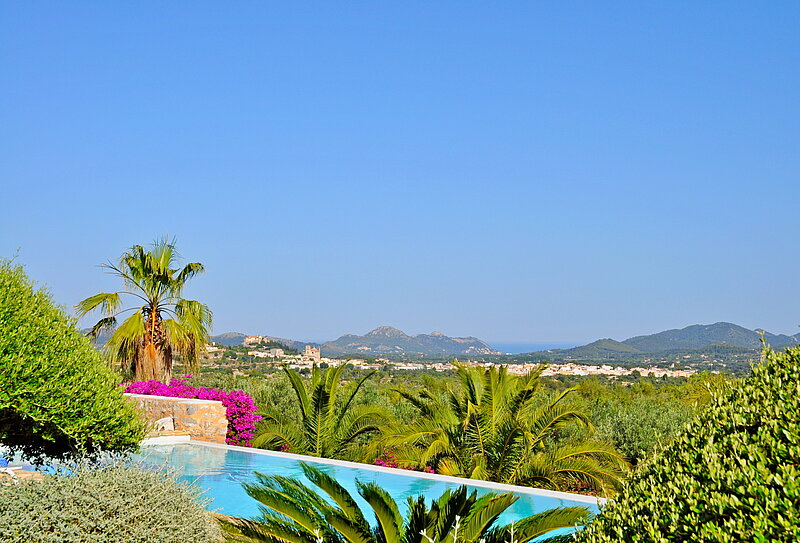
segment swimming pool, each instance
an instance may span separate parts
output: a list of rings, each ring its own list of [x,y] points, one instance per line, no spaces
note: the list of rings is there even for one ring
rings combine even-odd
[[[366,502],[361,499],[356,490],[355,481],[374,481],[386,489],[398,502],[405,514],[406,497],[422,495],[429,499],[437,498],[446,490],[465,484],[480,493],[512,491],[520,497],[499,519],[499,524],[506,524],[551,508],[574,506],[585,506],[594,513],[598,512],[598,501],[593,497],[422,473],[397,469],[248,448],[197,442],[147,445],[139,456],[146,463],[167,466],[177,470],[183,480],[195,484],[206,490],[206,496],[213,499],[211,508],[230,515],[254,519],[259,513],[258,502],[248,496],[242,487],[242,483],[255,481],[254,472],[295,477],[308,483],[300,466],[300,462],[309,462],[329,473],[357,499],[362,507],[368,510]]]

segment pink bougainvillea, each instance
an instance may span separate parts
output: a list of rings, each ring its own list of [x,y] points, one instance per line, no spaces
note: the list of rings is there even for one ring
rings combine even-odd
[[[171,397],[190,398],[221,401],[226,410],[226,414],[228,421],[228,428],[226,442],[231,445],[250,446],[250,442],[254,436],[256,425],[263,417],[256,414],[258,408],[254,404],[251,396],[241,390],[226,391],[218,389],[189,386],[186,382],[191,376],[187,375],[180,378],[175,378],[168,384],[153,380],[149,381],[135,381],[127,384],[125,392],[129,393]]]
[[[427,473],[436,473],[430,466],[408,466],[400,465],[396,457],[387,449],[374,461],[374,465],[385,467],[396,468],[417,471],[421,471]]]

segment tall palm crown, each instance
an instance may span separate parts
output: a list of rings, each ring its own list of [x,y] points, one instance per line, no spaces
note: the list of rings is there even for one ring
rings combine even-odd
[[[456,365],[459,387],[439,396],[426,390],[416,393],[396,390],[420,410],[420,417],[411,423],[395,425],[385,430],[383,446],[394,449],[397,457],[402,462],[426,464],[435,468],[437,473],[562,490],[572,489],[577,486],[606,493],[618,487],[627,464],[619,452],[606,443],[590,441],[562,444],[553,441],[558,429],[568,424],[590,424],[589,418],[565,401],[571,390],[564,391],[552,398],[542,394],[538,371],[522,376],[508,375],[506,368],[481,368]]]
[[[372,482],[356,482],[358,493],[367,503],[376,521],[371,525],[352,494],[328,474],[307,464],[302,464],[304,474],[311,483],[323,491],[324,495],[300,481],[282,476],[257,474],[258,483],[244,485],[246,492],[260,503],[261,517],[255,521],[229,517],[222,517],[222,525],[233,541],[284,543],[420,543],[525,543],[558,529],[571,527],[586,521],[590,511],[582,507],[551,509],[521,520],[511,526],[498,525],[497,519],[519,498],[510,493],[502,494],[487,493],[478,498],[476,491],[469,492],[465,486],[447,491],[428,505],[424,497],[408,498],[408,513],[404,518],[396,501],[385,489]]]
[[[284,367],[296,396],[301,421],[299,426],[287,422],[284,413],[270,411],[268,407],[262,415],[264,419],[260,427],[260,432],[253,441],[253,447],[277,449],[283,447],[294,453],[331,458],[347,458],[358,459],[359,438],[376,433],[390,416],[379,407],[353,404],[356,396],[362,385],[376,372],[371,372],[349,386],[340,386],[344,365],[324,370],[314,365],[310,379],[306,383],[297,371]]]
[[[174,243],[165,238],[154,243],[149,251],[136,244],[122,255],[118,264],[102,263],[101,267],[123,279],[124,290],[96,294],[75,305],[80,317],[98,308],[104,315],[91,330],[90,334],[95,337],[104,329],[114,329],[104,348],[113,362],[130,371],[135,379],[162,379],[166,382],[170,381],[174,354],[179,354],[190,369],[197,366],[199,354],[208,342],[212,313],[205,304],[182,297],[183,289],[188,281],[205,270],[201,263],[190,263],[179,269],[177,264],[178,256]],[[123,296],[136,298],[138,306],[123,308]],[[118,325],[120,316],[130,311],[134,312]]]

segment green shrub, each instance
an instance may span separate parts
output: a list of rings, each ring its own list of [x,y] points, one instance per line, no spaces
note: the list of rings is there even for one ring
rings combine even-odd
[[[693,412],[691,407],[677,401],[654,397],[641,397],[631,400],[622,399],[596,400],[588,409],[596,430],[595,438],[612,443],[631,463],[636,464],[655,450],[659,444],[665,444],[672,440],[689,421]]]
[[[117,377],[65,313],[55,305],[44,290],[36,290],[21,268],[0,260],[0,443],[31,456],[40,454],[57,455],[75,451],[94,451],[100,449],[126,450],[135,448],[143,435],[143,424],[132,403],[123,397]]]
[[[14,543],[196,543],[222,541],[220,528],[209,512],[203,509],[204,504],[195,488],[177,483],[173,476],[163,472],[115,463],[109,466],[95,469],[81,467],[72,475],[64,476],[48,475],[43,481],[0,487],[0,541]]]
[[[765,348],[764,363],[754,369],[750,377],[737,383],[726,393],[714,396],[708,408],[699,414],[675,440],[646,462],[628,482],[622,493],[579,535],[578,540],[585,543],[634,541],[641,542],[757,542],[800,541],[800,347],[779,354]]]

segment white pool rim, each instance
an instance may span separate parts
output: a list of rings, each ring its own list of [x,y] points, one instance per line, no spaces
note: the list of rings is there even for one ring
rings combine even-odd
[[[316,457],[285,452],[273,451],[248,447],[220,444],[189,439],[182,436],[164,436],[160,438],[150,438],[142,442],[142,446],[177,444],[198,446],[226,450],[230,450],[285,459],[292,459],[304,462],[324,464],[376,472],[389,473],[402,476],[435,480],[505,492],[510,492],[576,502],[601,507],[606,503],[606,499],[580,494],[499,483],[488,481],[414,471],[341,460]]]

